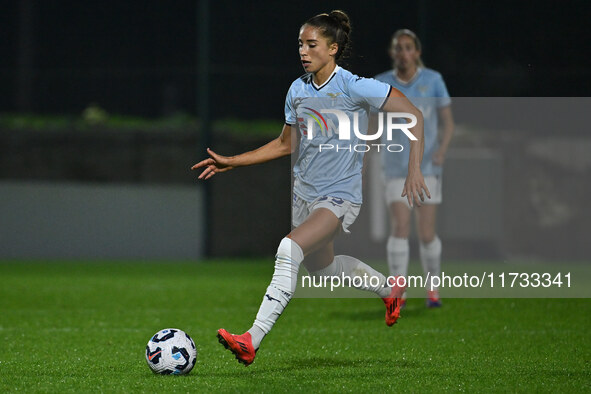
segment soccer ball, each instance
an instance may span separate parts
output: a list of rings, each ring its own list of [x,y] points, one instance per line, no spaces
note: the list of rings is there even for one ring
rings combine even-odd
[[[151,337],[146,347],[146,361],[151,370],[155,373],[165,375],[172,374],[177,375],[188,374],[195,365],[197,356],[197,349],[191,337],[183,331],[179,329],[168,328],[160,331]]]

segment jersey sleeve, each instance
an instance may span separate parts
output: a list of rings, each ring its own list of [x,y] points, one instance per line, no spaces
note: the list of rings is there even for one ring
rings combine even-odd
[[[356,77],[349,86],[349,90],[351,97],[361,103],[368,103],[372,109],[380,110],[391,91],[391,87],[390,85],[371,78]]]
[[[374,79],[381,82],[387,83],[384,73],[381,73],[376,75],[372,78]]]
[[[297,118],[294,103],[293,90],[294,92],[293,85],[292,85],[289,90],[286,96],[284,112],[285,112],[285,123],[292,126],[296,124]]]
[[[446,86],[441,75],[439,73],[434,82],[434,88],[436,100],[436,106],[439,108],[451,105],[451,100]]]

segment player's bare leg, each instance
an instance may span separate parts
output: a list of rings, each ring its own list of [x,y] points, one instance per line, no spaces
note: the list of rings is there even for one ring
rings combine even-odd
[[[392,202],[389,207],[389,211],[390,221],[392,225],[391,236],[399,238],[408,238],[410,233],[411,214],[411,210],[406,202]]]
[[[292,230],[288,237],[298,244],[302,249],[306,257],[320,249],[332,244],[333,239],[340,233],[341,226],[341,222],[330,209],[323,208],[319,208],[313,210],[305,221],[299,226]],[[330,264],[331,260],[328,260],[324,266]],[[324,267],[314,267],[319,269]],[[327,255],[327,258],[332,257]]]

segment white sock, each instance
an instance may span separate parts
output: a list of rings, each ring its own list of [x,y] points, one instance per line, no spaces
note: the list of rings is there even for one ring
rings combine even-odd
[[[303,252],[299,245],[289,238],[283,238],[278,248],[276,256],[275,267],[271,282],[267,289],[253,325],[248,331],[251,335],[254,349],[257,349],[265,335],[268,334],[287,305],[292,297],[296,287],[299,267],[304,258]]]
[[[387,245],[387,259],[389,270],[391,276],[407,276],[409,261],[409,243],[407,238],[399,238],[390,236]]]
[[[344,255],[339,255],[334,257],[333,262],[325,268],[311,273],[315,276],[322,277],[331,277],[335,276],[342,277],[342,276],[351,278],[351,284],[362,284],[354,287],[359,289],[373,292],[382,298],[388,297],[391,292],[391,288],[386,285],[386,277],[382,274],[372,268],[368,265],[353,257]],[[362,280],[354,280],[353,277],[358,277]],[[373,277],[377,279],[369,280]]]
[[[441,272],[441,260],[442,244],[437,235],[431,242],[425,244],[421,242],[419,247],[421,263],[425,274],[429,273],[430,277],[439,276]],[[437,291],[438,289],[432,286],[432,279],[426,285],[427,290],[432,291]]]

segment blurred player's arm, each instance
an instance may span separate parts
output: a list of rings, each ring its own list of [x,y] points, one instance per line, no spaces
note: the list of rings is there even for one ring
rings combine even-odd
[[[292,126],[285,124],[280,136],[266,144],[255,150],[246,152],[235,156],[223,156],[216,153],[209,148],[206,149],[210,157],[192,166],[190,170],[204,169],[197,179],[207,180],[217,173],[228,171],[237,167],[246,166],[263,163],[269,161],[291,154],[295,148],[295,143],[292,142]]]
[[[440,146],[438,150],[433,154],[432,162],[436,165],[441,166],[444,162],[447,151],[454,132],[455,126],[453,115],[451,110],[451,106],[448,105],[439,109],[438,112],[439,119],[441,123],[441,137]]]
[[[417,206],[421,206],[421,201],[424,201],[424,197],[423,190],[430,199],[430,193],[426,185],[420,168],[424,149],[424,125],[423,116],[419,109],[414,106],[398,89],[392,88],[389,96],[382,108],[383,112],[403,112],[412,114],[416,117],[417,121],[416,125],[408,130],[418,139],[415,141],[410,140],[410,147],[408,168],[408,172],[403,191],[402,197],[406,196],[411,207],[413,206],[413,201],[417,202]]]

